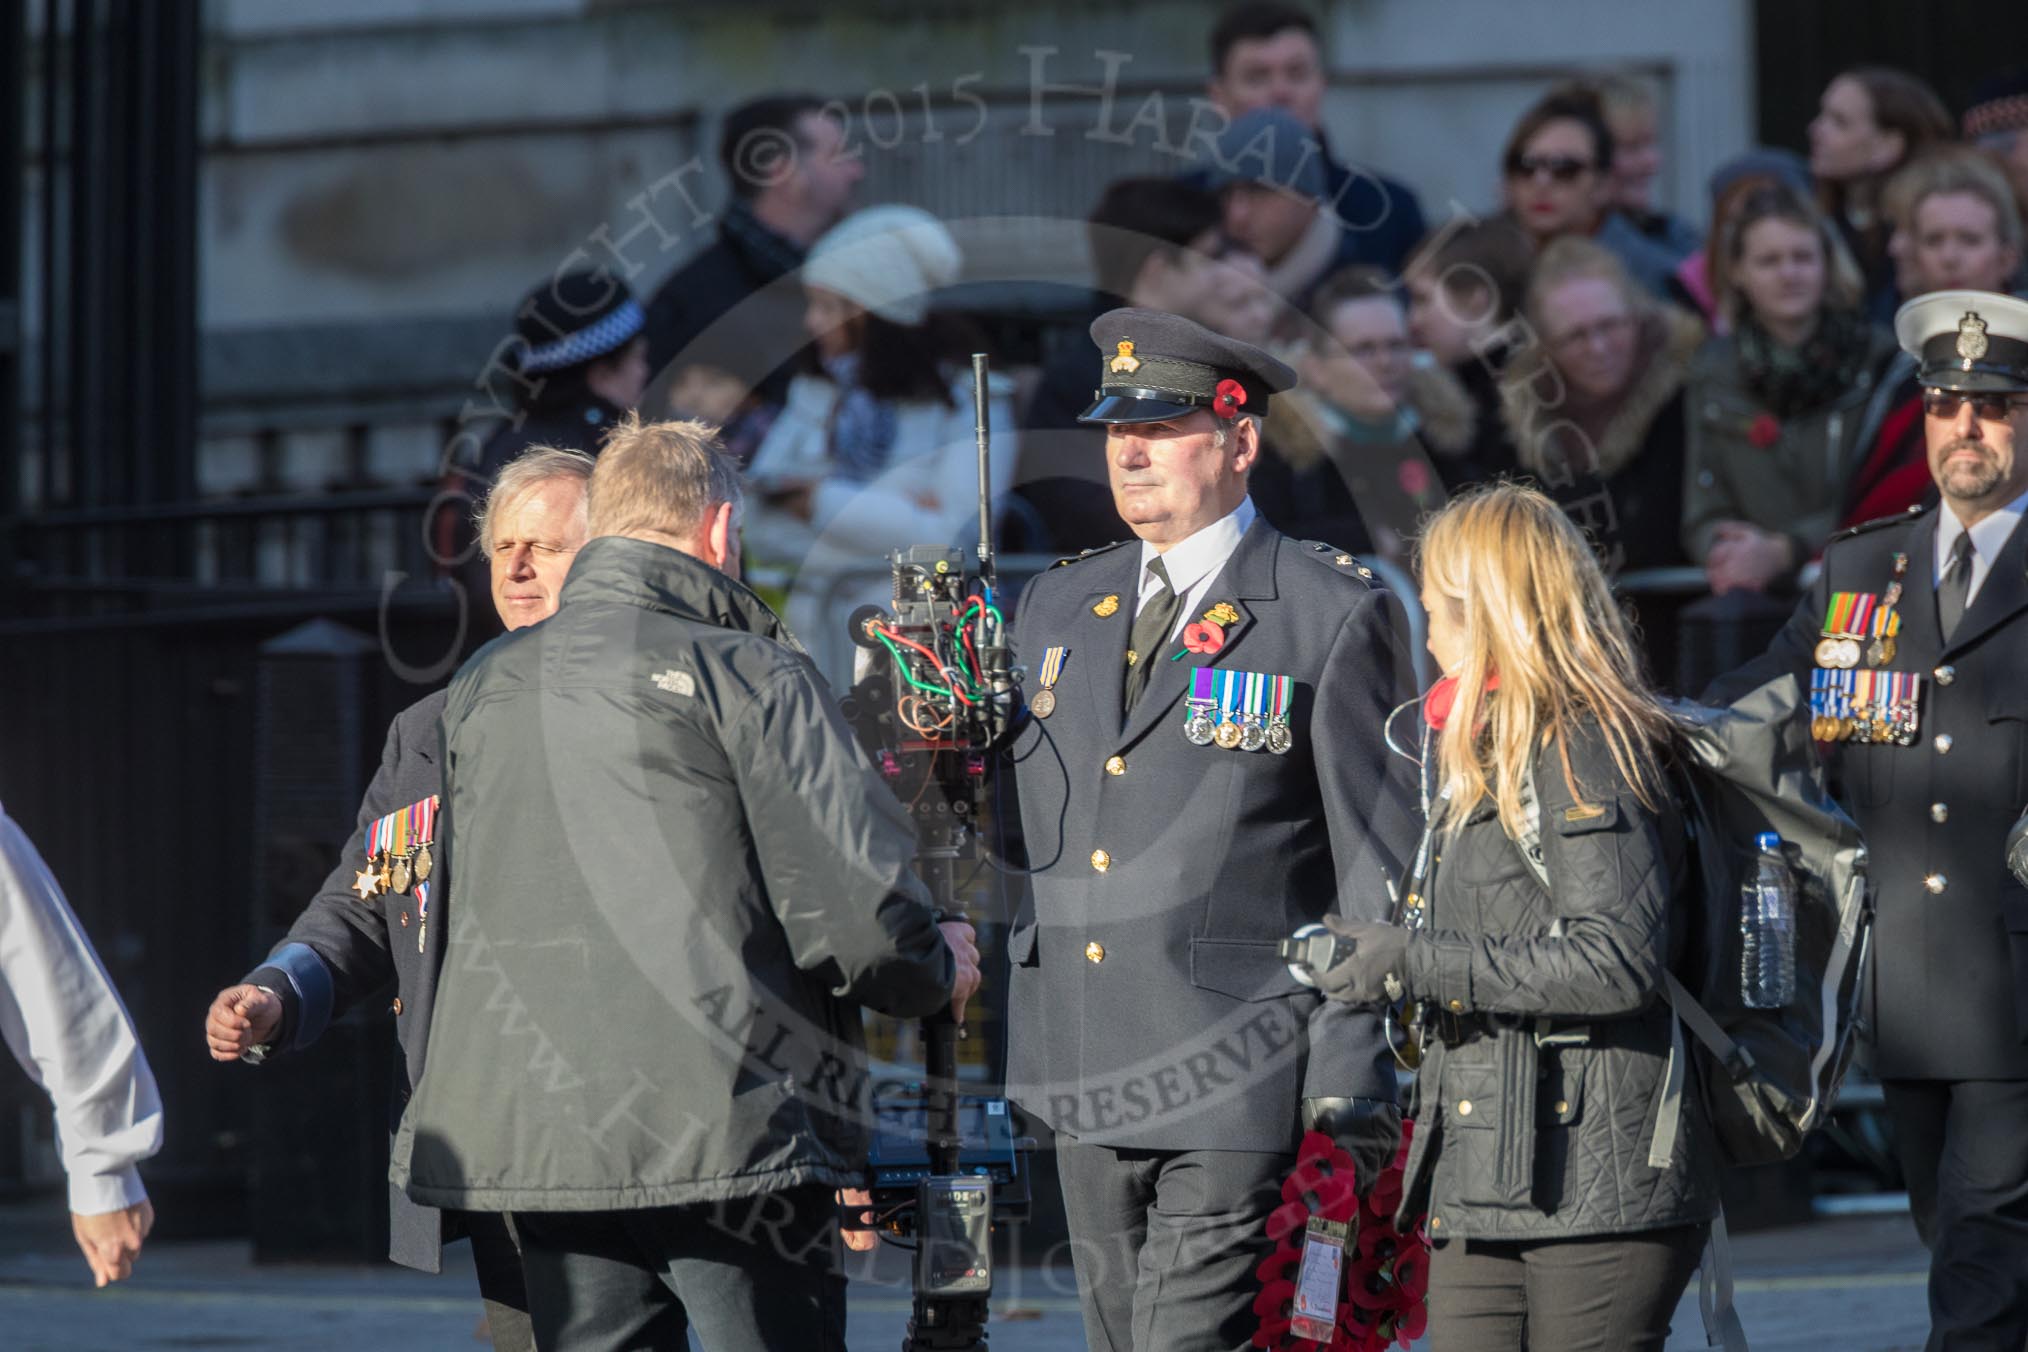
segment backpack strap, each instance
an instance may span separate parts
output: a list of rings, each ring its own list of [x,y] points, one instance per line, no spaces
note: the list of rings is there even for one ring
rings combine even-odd
[[[1670,1019],[1671,1041],[1648,1159],[1649,1168],[1666,1169],[1670,1167],[1679,1130],[1686,1072],[1686,1060],[1681,1017]]]
[[[1706,1247],[1700,1261],[1700,1309],[1709,1346],[1723,1347],[1724,1352],[1749,1352],[1748,1342],[1733,1299],[1734,1283],[1729,1240],[1722,1207],[1712,1222]]]
[[[1676,1014],[1724,1069],[1734,1084],[1742,1083],[1753,1075],[1757,1067],[1751,1052],[1733,1040],[1672,972],[1665,972],[1665,994]]]

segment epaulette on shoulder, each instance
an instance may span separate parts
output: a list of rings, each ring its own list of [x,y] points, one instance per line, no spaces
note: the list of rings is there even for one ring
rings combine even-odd
[[[1129,542],[1117,541],[1100,547],[1081,550],[1078,554],[1058,559],[1051,567],[1058,568],[1072,565],[1109,552]]]
[[[1892,525],[1903,524],[1924,513],[1929,508],[1922,504],[1914,504],[1902,512],[1861,522],[1834,534],[1827,543],[1834,543]]]
[[[1317,541],[1304,541],[1300,551],[1302,555],[1340,575],[1357,579],[1369,586],[1379,585],[1375,573],[1352,554],[1328,543]]]

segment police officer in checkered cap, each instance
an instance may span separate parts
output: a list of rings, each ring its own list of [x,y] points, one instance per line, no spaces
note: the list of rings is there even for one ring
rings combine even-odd
[[[603,437],[620,416],[637,406],[649,379],[644,313],[623,280],[606,271],[580,270],[556,275],[531,291],[515,310],[514,327],[517,341],[507,356],[518,376],[511,382],[519,417],[500,429],[486,444],[477,468],[484,485],[492,484],[500,468],[530,446],[544,445],[596,454]]]

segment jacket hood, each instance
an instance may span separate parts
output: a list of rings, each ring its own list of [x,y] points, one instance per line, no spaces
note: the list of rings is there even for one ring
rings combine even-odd
[[[1618,400],[1587,415],[1569,407],[1544,408],[1531,387],[1545,373],[1546,355],[1540,348],[1517,354],[1499,384],[1503,417],[1523,467],[1540,475],[1550,468],[1542,431],[1575,421],[1591,434],[1593,454],[1572,458],[1575,465],[1609,479],[1634,460],[1641,450],[1655,417],[1684,387],[1707,331],[1696,317],[1677,307],[1665,305],[1643,325],[1643,368]]]
[[[560,598],[560,605],[597,600],[684,617],[713,627],[750,632],[803,650],[784,624],[765,602],[745,585],[708,564],[669,546],[626,537],[606,536],[593,539],[580,550],[568,574]]]

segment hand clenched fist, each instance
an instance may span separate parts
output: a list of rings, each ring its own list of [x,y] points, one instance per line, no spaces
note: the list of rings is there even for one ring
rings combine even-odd
[[[249,984],[228,987],[218,994],[208,1012],[205,1029],[211,1057],[220,1062],[236,1060],[251,1047],[271,1040],[280,1024],[284,1007],[276,995]]]

